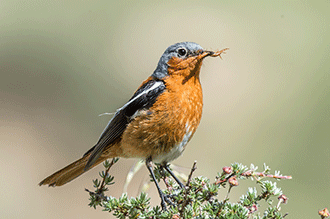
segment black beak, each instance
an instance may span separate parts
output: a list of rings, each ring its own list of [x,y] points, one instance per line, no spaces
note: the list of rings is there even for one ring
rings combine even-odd
[[[212,51],[203,51],[208,53],[207,57],[208,56],[213,55],[215,53]]]

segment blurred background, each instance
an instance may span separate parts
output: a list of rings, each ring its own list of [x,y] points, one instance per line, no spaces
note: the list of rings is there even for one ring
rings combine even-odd
[[[168,46],[181,41],[197,42],[206,49],[215,49],[231,48],[221,59],[209,58],[204,61],[201,77],[204,94],[204,112],[201,124],[182,157],[172,163],[189,169],[195,159],[199,162],[195,175],[203,175],[213,179],[223,166],[237,161],[247,165],[253,163],[262,169],[263,162],[271,166],[272,170],[281,170],[282,174],[294,176],[292,180],[281,181],[279,185],[289,199],[288,204],[282,206],[283,212],[289,212],[288,218],[318,218],[317,211],[325,207],[330,207],[329,171],[330,135],[330,82],[329,78],[330,60],[330,1],[168,1],[164,2],[148,1],[75,1],[3,0],[0,4],[0,152],[1,218],[112,218],[111,214],[87,207],[89,197],[84,188],[92,189],[92,179],[97,178],[102,166],[95,168],[69,184],[58,188],[41,187],[37,185],[42,179],[82,156],[95,143],[111,116],[97,116],[105,112],[114,112],[126,102],[144,79],[153,72],[161,55]],[[127,172],[136,161],[132,159],[121,159],[111,170],[116,182],[107,194],[117,197],[121,195]],[[147,172],[143,167],[128,190],[129,196],[135,196]],[[233,202],[255,183],[241,182],[241,186],[232,190],[231,195]],[[160,201],[155,189],[150,189],[151,203],[156,206]],[[218,197],[223,199],[226,191],[222,191]]]

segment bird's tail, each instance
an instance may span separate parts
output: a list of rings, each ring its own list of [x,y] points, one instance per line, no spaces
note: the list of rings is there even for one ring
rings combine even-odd
[[[88,170],[85,171],[84,169],[87,163],[89,156],[85,156],[72,163],[60,170],[51,175],[39,183],[40,187],[42,185],[47,185],[55,187],[56,186],[61,186],[67,183],[76,178]],[[88,169],[90,169],[94,167],[104,161],[107,158],[102,156],[97,159],[97,161]]]

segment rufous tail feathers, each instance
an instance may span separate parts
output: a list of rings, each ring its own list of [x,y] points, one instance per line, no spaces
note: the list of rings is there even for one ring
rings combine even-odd
[[[105,157],[99,157],[95,163],[87,170],[85,171],[84,169],[86,165],[89,158],[89,156],[85,156],[72,163],[60,170],[51,175],[39,183],[40,187],[42,185],[47,185],[55,187],[56,186],[61,186],[67,183],[76,178],[85,172],[94,167],[102,162],[107,158]]]

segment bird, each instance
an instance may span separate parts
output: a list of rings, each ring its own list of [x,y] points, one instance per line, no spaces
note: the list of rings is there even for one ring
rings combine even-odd
[[[220,56],[227,48],[216,52],[205,50],[198,44],[193,42],[180,42],[168,47],[161,57],[155,70],[139,87],[127,103],[117,110],[113,117],[109,122],[99,138],[96,144],[79,159],[41,181],[39,185],[48,185],[52,187],[61,186],[71,181],[107,159],[116,157],[129,158],[137,158],[144,159],[148,170],[153,179],[160,195],[162,209],[166,208],[166,197],[162,192],[153,173],[153,163],[161,164],[179,184],[183,189],[184,186],[173,173],[168,166],[170,162],[179,157],[185,149],[187,144],[194,134],[201,120],[202,115],[203,101],[202,87],[200,81],[200,72],[203,59],[209,56],[213,57]]]

